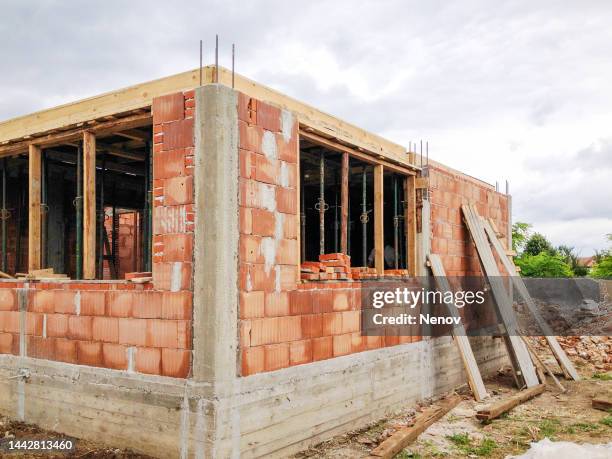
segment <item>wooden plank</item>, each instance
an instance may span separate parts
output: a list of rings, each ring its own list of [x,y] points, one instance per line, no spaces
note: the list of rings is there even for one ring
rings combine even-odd
[[[83,133],[83,279],[94,279],[96,274],[96,171],[96,138],[94,134],[87,131]]]
[[[488,397],[488,395],[468,338],[462,323],[454,327],[452,332],[466,371],[469,385],[476,400],[480,401]],[[446,277],[445,271],[439,255],[435,254],[429,254],[428,259],[438,290],[443,293],[452,291]],[[459,317],[457,309],[454,304],[444,303],[447,305],[448,311],[452,317]]]
[[[504,249],[489,222],[483,220],[483,225],[486,233],[498,256],[501,260],[504,268],[510,277],[514,286],[522,297],[540,329],[545,336],[547,342],[564,373],[570,378],[576,380],[580,380],[580,376],[572,363],[557,341],[553,331],[541,315],[538,308],[529,293],[522,279],[516,270],[514,265],[506,255]]]
[[[539,384],[536,372],[526,347],[517,328],[516,318],[506,290],[501,281],[501,276],[499,271],[480,218],[475,210],[468,205],[464,204],[462,209],[468,229],[475,244],[483,271],[489,281],[499,315],[506,329],[507,334],[505,338],[509,354],[515,370],[515,374],[523,379],[527,387],[533,387]]]
[[[416,201],[415,178],[414,176],[408,176],[405,181],[405,211],[404,220],[406,223],[405,227],[407,265],[409,276],[417,276],[416,269],[416,245],[417,247],[416,239],[417,235],[416,220]]]
[[[600,398],[593,398],[592,401],[592,408],[605,411],[608,411],[612,410],[612,400],[608,400]]]
[[[538,384],[538,385],[522,391],[509,398],[494,404],[489,405],[477,411],[476,417],[481,420],[485,421],[489,421],[498,417],[504,413],[532,398],[543,393],[546,388],[545,384]]]
[[[29,150],[29,216],[28,220],[29,224],[28,229],[28,271],[40,269],[41,265],[41,169],[42,151],[40,147],[35,145],[30,145]]]
[[[382,165],[376,165],[373,170],[374,178],[374,237],[375,265],[376,273],[380,276],[384,275],[384,236],[383,195],[383,178],[384,170]]]
[[[372,457],[376,457],[386,459],[391,459],[417,438],[422,433],[429,427],[441,418],[461,402],[461,398],[459,395],[453,395],[438,403],[437,406],[433,406],[425,410],[416,417],[414,425],[400,430],[384,441],[370,453]]]
[[[415,188],[420,189],[424,189],[429,187],[429,177],[417,177],[416,180],[415,184]]]
[[[551,376],[555,384],[559,389],[562,393],[567,392],[565,388],[559,381],[549,367],[542,361],[533,347],[529,343],[526,337],[522,336],[523,339],[530,353],[535,364],[540,367]],[[541,382],[545,384],[545,377],[541,378]]]
[[[340,251],[346,255],[348,252],[348,216],[349,208],[348,210],[349,189],[348,185],[349,175],[349,154],[345,151],[342,155],[341,176],[341,204],[340,247]]]

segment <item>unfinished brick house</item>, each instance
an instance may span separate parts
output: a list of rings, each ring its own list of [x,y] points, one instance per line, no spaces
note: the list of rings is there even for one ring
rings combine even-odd
[[[479,262],[461,218],[460,204],[473,203],[508,236],[510,199],[485,183],[431,161],[422,167],[416,153],[226,70],[205,67],[201,85],[199,69],[0,123],[0,154],[2,158],[2,271],[14,277],[0,280],[0,413],[65,433],[127,447],[159,457],[283,457],[337,434],[370,422],[403,405],[464,383],[465,374],[450,337],[362,336],[360,329],[361,286],[373,279],[404,279],[428,273],[424,258],[431,252],[440,254],[448,275],[480,274]],[[472,340],[482,373],[499,367],[506,357],[499,340],[484,337]],[[332,267],[323,262],[327,253],[344,253],[343,263]]]

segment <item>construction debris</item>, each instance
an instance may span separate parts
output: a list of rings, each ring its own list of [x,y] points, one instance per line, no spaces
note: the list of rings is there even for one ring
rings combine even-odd
[[[369,453],[373,457],[388,459],[392,458],[418,437],[423,432],[430,426],[459,404],[462,399],[460,395],[453,395],[427,409],[416,417],[412,426],[399,430],[394,434]]]
[[[495,404],[489,405],[477,411],[476,417],[480,420],[485,421],[489,421],[496,418],[520,404],[544,392],[546,387],[545,384],[541,384],[522,391],[511,397]]]
[[[612,400],[607,399],[595,398],[592,401],[592,407],[596,409],[604,411],[608,411],[612,410]]]

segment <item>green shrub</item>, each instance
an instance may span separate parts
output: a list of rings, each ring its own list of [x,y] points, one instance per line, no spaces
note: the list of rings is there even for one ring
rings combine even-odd
[[[559,256],[550,254],[546,252],[541,252],[540,254],[534,255],[525,254],[515,259],[515,264],[520,267],[520,272],[522,276],[527,277],[573,277],[573,273],[570,266]]]

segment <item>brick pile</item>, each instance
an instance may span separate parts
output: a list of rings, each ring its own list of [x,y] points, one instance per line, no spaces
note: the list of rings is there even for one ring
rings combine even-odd
[[[332,253],[330,254],[323,254],[319,256],[319,262],[305,262],[301,264],[301,279],[309,281],[316,280],[347,280],[352,279],[350,256],[342,253]]]

